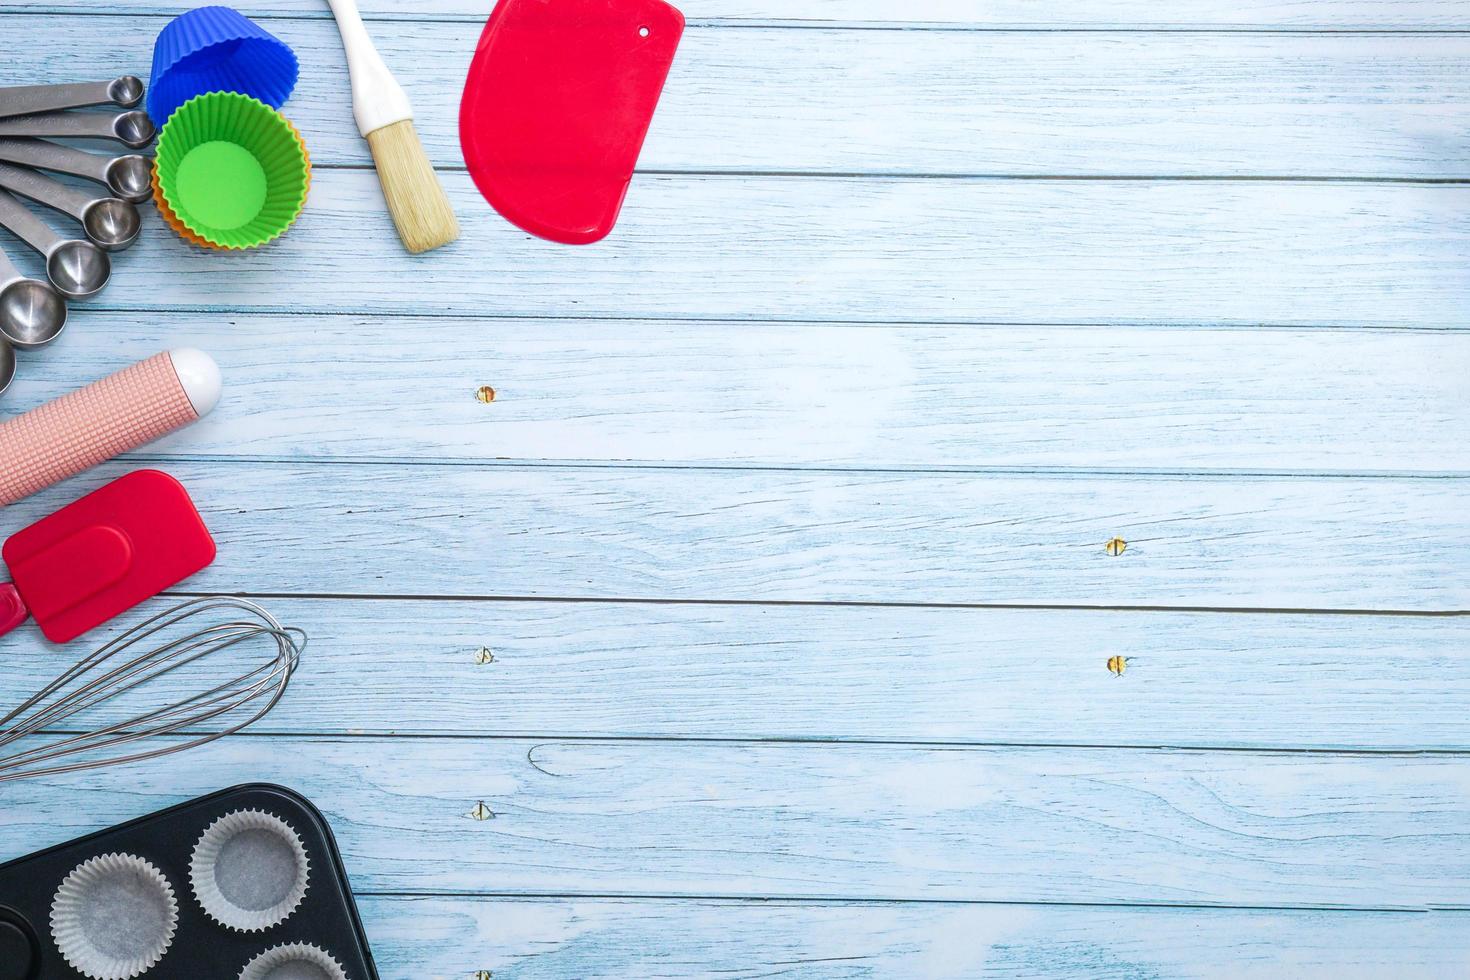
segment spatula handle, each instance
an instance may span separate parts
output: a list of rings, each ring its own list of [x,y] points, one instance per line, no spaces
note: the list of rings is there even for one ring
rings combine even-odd
[[[22,624],[29,618],[29,611],[15,586],[10,583],[0,584],[0,636],[3,636]]]

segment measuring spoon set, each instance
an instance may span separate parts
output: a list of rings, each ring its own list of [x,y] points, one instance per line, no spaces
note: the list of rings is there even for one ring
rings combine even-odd
[[[122,76],[107,81],[0,88],[0,226],[42,256],[46,278],[28,278],[0,248],[0,394],[6,390],[16,374],[15,350],[34,350],[51,343],[63,332],[67,319],[67,301],[94,297],[111,279],[111,254],[127,248],[136,240],[142,222],[136,205],[151,198],[152,160],[138,153],[97,154],[50,140],[110,140],[130,151],[143,149],[153,142],[157,129],[146,111],[135,108],[144,97],[144,83],[135,76]],[[60,234],[22,199],[67,216],[80,227],[77,235]],[[102,191],[88,192],[50,175],[79,177],[102,186]],[[111,105],[123,112],[72,111],[80,108]]]

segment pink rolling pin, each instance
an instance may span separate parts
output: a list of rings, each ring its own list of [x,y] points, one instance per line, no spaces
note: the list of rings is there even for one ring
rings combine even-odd
[[[159,354],[0,424],[0,508],[198,420],[216,406],[222,389],[219,368],[210,356],[195,349],[181,349]]]

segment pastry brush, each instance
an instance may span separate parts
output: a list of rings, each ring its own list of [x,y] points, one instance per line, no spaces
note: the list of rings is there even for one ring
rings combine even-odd
[[[404,245],[411,253],[420,253],[453,242],[459,235],[458,223],[412,123],[413,112],[405,92],[389,72],[366,31],[355,0],[328,0],[338,25],[347,56],[356,124],[370,146],[386,202]]]

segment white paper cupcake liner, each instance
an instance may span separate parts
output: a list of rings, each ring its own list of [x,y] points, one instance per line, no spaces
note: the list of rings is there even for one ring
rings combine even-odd
[[[272,948],[260,954],[250,961],[240,974],[238,980],[348,980],[344,968],[329,954],[321,948],[303,943],[293,943]]]
[[[177,926],[178,910],[173,889],[161,872],[145,859],[130,854],[110,853],[84,862],[67,875],[56,892],[51,911],[51,936],[64,959],[77,971],[94,980],[133,980],[154,966],[170,948]]]
[[[307,892],[310,865],[300,836],[284,821],[261,810],[240,810],[219,818],[205,830],[193,849],[189,876],[195,898],[208,916],[225,927],[242,932],[258,932],[283,922],[294,913]]]

